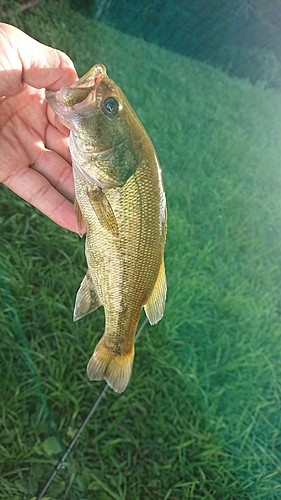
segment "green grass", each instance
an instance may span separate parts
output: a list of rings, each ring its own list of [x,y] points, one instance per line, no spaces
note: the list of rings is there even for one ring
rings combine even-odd
[[[146,326],[138,340],[132,380],[123,395],[108,392],[46,495],[50,500],[143,500],[159,498],[164,500],[207,499],[213,500],[278,499],[281,494],[281,174],[281,94],[227,76],[220,71],[121,33],[70,10],[65,2],[43,2],[35,8],[12,21],[40,40],[66,51],[73,59],[81,75],[96,62],[105,63],[110,76],[121,86],[152,137],[161,161],[168,202],[169,217],[166,262],[169,291],[165,318],[155,327]],[[104,382],[90,383],[86,376],[86,364],[103,329],[104,319],[102,309],[74,324],[72,314],[76,291],[85,272],[84,244],[79,237],[60,228],[1,185],[0,190],[1,259],[0,364],[1,437],[0,442],[0,497],[4,500],[30,499],[38,493],[104,386]]]

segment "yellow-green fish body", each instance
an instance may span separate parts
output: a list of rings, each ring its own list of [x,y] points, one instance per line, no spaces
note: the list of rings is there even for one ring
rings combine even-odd
[[[73,164],[76,199],[78,206],[78,221],[81,213],[87,227],[85,251],[88,265],[88,270],[77,293],[74,315],[75,321],[102,305],[105,313],[105,331],[88,363],[88,375],[91,380],[105,379],[116,392],[124,391],[130,378],[134,355],[134,338],[141,311],[143,306],[151,324],[155,324],[163,316],[166,297],[166,283],[164,263],[164,249],[166,234],[166,205],[159,163],[151,141],[120,88],[108,78],[104,65],[95,65],[88,73],[68,89],[64,88],[57,92],[47,91],[47,97],[50,104],[70,131],[70,148]]]

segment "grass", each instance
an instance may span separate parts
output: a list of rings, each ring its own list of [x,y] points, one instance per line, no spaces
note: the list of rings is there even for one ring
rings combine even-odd
[[[65,2],[43,2],[29,12],[10,20],[33,36],[65,51],[72,57],[80,74],[99,61],[108,66],[108,73],[123,89],[152,137],[161,161],[168,202],[169,227],[166,251],[166,263],[169,291],[165,318],[155,327],[146,326],[139,339],[132,378],[128,389],[121,396],[109,391],[46,495],[51,500],[161,499],[166,500],[205,499],[209,500],[280,499],[281,451],[280,397],[281,358],[281,180],[280,169],[281,147],[281,98],[277,92],[230,77],[218,70],[124,34],[71,10]],[[85,272],[84,244],[78,237],[58,227],[1,185],[0,208],[1,240],[0,376],[1,422],[0,457],[0,499],[29,500],[38,493],[104,386],[104,382],[90,383],[85,372],[87,361],[103,331],[104,320],[102,309],[74,324],[72,314],[75,293]]]

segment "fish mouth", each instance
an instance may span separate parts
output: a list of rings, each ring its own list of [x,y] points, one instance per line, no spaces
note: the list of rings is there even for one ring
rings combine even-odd
[[[96,90],[94,86],[88,87],[63,87],[58,91],[46,90],[45,95],[47,100],[54,111],[63,115],[68,113],[73,107],[83,102],[89,95],[94,90],[94,103],[96,100]]]
[[[96,91],[98,86],[102,80],[107,74],[105,66],[101,64],[95,64],[85,75],[75,82],[69,87],[62,87],[59,91],[47,90],[45,92],[46,98],[52,108],[56,113],[65,114],[63,107],[69,108],[82,102],[93,92],[93,102],[96,102]]]

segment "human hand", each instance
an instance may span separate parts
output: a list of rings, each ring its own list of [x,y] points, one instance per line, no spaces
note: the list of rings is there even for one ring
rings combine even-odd
[[[45,98],[45,88],[57,90],[64,86],[68,86],[77,80],[77,74],[70,59],[64,53],[41,44],[13,26],[0,23],[0,181],[24,199],[33,205],[58,224],[67,229],[77,232],[73,204],[64,197],[74,199],[74,187],[70,155],[68,147],[68,129],[62,125],[57,117],[48,104]]]

